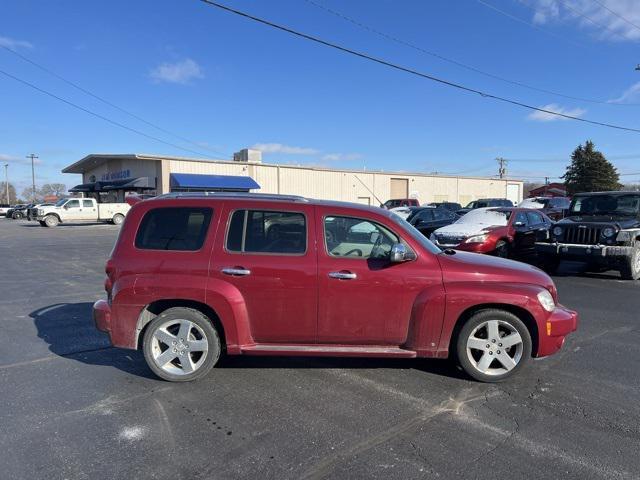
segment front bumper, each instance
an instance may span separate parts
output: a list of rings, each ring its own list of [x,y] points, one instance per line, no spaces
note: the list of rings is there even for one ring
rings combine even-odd
[[[615,258],[623,258],[632,255],[633,247],[627,246],[588,245],[576,244],[554,243],[536,242],[536,251],[540,253],[555,255],[567,258],[592,258],[596,259]]]
[[[539,342],[536,357],[542,357],[550,355],[558,351],[564,344],[566,335],[576,330],[578,325],[578,313],[572,310],[568,309],[561,305],[558,305],[546,320],[543,331],[539,332]]]
[[[93,317],[96,327],[100,331],[105,332],[111,334],[111,308],[107,301],[102,299],[95,302],[93,306]]]

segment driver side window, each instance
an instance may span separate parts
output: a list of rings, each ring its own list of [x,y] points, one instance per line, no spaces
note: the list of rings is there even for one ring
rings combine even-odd
[[[345,257],[361,259],[387,259],[394,244],[400,241],[396,235],[384,226],[368,220],[351,217],[327,216],[324,220],[325,243],[328,254],[335,257]]]

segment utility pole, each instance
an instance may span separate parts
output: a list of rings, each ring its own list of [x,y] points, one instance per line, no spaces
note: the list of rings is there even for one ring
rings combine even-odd
[[[507,163],[507,160],[503,158],[499,157],[495,159],[498,162],[499,166],[498,174],[500,179],[503,179],[506,175],[507,171],[506,167]]]
[[[9,189],[8,172],[8,168],[9,164],[7,163],[4,164],[5,170],[5,181],[6,199],[6,203],[8,204],[12,203],[10,202],[9,193]]]
[[[35,180],[34,159],[38,159],[39,157],[33,154],[31,154],[26,156],[26,158],[30,158],[31,160],[32,174],[32,197],[33,203],[36,203],[36,195]]]

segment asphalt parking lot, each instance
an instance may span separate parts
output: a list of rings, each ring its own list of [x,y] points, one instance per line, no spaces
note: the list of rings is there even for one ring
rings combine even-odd
[[[112,225],[62,225],[51,230],[23,221],[0,220],[0,225],[0,324],[3,330],[0,351],[0,470],[6,479],[165,478],[177,479],[206,478],[550,478],[640,478],[640,282],[623,282],[614,274],[585,275],[577,265],[567,265],[556,279],[562,303],[580,312],[579,330],[569,337],[560,355],[534,362],[515,379],[496,386],[469,381],[446,361],[225,357],[206,379],[191,384],[172,384],[155,379],[139,352],[110,348],[107,337],[94,329],[90,305],[103,296],[104,264],[120,228]]]

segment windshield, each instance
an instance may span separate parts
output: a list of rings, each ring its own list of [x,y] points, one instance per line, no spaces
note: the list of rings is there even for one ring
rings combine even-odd
[[[640,195],[634,194],[626,195],[607,195],[579,196],[574,198],[571,203],[570,210],[570,215],[602,215],[606,214],[615,215],[636,215],[640,210]]]
[[[392,215],[391,219],[402,228],[404,232],[408,234],[424,248],[428,251],[435,254],[443,252],[442,250],[434,244],[419,231],[413,226],[405,220],[400,217],[396,215]]]
[[[58,207],[62,206],[65,202],[66,203],[68,199],[66,198],[60,200],[54,205]]]
[[[466,214],[456,221],[455,224],[477,224],[497,226],[506,226],[512,212],[507,210],[502,210],[482,208],[483,209],[476,209]]]
[[[528,198],[519,203],[519,207],[523,208],[527,208],[540,209],[545,208],[549,202],[549,199],[539,198]]]

